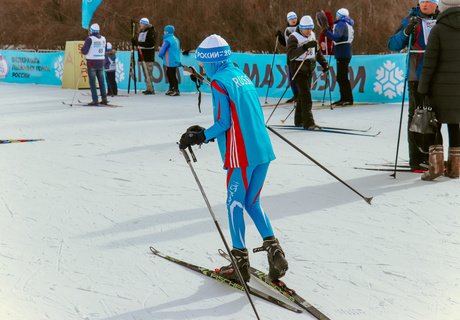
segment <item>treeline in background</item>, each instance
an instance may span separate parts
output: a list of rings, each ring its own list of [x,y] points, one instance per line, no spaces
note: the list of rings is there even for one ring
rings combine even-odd
[[[104,0],[93,17],[93,21],[100,24],[102,34],[119,49],[128,49],[131,37],[130,26],[131,19],[137,21],[142,17],[148,17],[157,30],[159,39],[156,44],[161,45],[161,37],[164,26],[168,24],[174,25],[183,50],[194,49],[208,35],[214,33],[222,35],[229,43],[234,51],[251,52],[273,52],[276,30],[284,30],[286,23],[286,14],[290,11],[295,11],[299,17],[307,14],[314,17],[318,10],[329,10],[334,13],[342,7],[349,9],[350,15],[355,21],[354,54],[375,54],[389,52],[386,45],[389,37],[396,31],[402,18],[406,16],[409,9],[418,4],[417,0],[384,1],[370,0],[208,0]],[[2,0],[0,7],[0,48],[59,49],[63,49],[67,40],[84,40],[88,32],[81,27],[81,0]],[[315,32],[321,31],[316,27]]]

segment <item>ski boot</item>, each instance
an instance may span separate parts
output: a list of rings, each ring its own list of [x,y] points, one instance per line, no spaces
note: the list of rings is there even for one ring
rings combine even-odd
[[[280,278],[283,277],[288,269],[288,263],[285,258],[285,254],[280,245],[278,239],[273,237],[265,238],[262,246],[253,250],[254,252],[267,251],[267,254],[269,266],[269,276],[271,280],[276,281]]]
[[[250,277],[249,268],[248,250],[246,248],[242,250],[234,248],[231,252],[236,262],[238,268],[245,282],[249,282]],[[216,269],[216,272],[220,275],[228,279],[233,281],[240,282],[240,280],[237,273],[236,273],[232,263],[229,264],[229,265],[221,267],[220,269]]]

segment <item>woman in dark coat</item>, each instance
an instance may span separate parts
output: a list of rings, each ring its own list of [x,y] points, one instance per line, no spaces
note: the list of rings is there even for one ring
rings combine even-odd
[[[421,94],[428,96],[431,104],[435,110],[438,122],[448,124],[449,142],[449,147],[447,167],[445,171],[444,164],[443,143],[441,133],[437,134],[437,142],[429,148],[429,157],[430,169],[422,176],[422,180],[432,180],[443,174],[451,178],[458,178],[460,174],[460,0],[441,0],[438,7],[441,12],[437,19],[437,23],[431,31],[425,54],[425,59],[418,89]]]

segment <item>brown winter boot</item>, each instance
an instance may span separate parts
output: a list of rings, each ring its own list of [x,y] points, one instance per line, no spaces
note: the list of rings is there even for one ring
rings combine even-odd
[[[444,174],[444,162],[443,145],[433,145],[429,147],[429,171],[424,173],[421,178],[422,180],[427,181],[431,181],[440,176]]]
[[[448,158],[446,172],[446,176],[450,178],[459,178],[460,174],[460,147],[451,147],[453,148],[449,148],[448,154]]]
[[[234,248],[231,252],[234,258],[238,268],[245,282],[249,282],[250,278],[249,268],[250,266],[248,256],[248,251],[246,248],[242,250]],[[229,265],[221,267],[222,268],[215,270],[218,274],[228,279],[238,282],[241,282],[231,262]]]

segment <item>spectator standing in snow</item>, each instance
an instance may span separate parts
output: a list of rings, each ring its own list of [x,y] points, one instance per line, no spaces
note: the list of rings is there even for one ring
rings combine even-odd
[[[430,28],[438,14],[437,8],[438,0],[434,0],[424,1],[420,0],[418,5],[410,10],[408,16],[403,19],[399,28],[395,34],[391,37],[388,43],[388,48],[392,51],[398,52],[409,47],[410,61],[408,82],[409,96],[408,128],[407,130],[409,150],[409,164],[412,170],[426,170],[425,166],[428,162],[428,153],[427,155],[428,146],[432,145],[434,141],[434,136],[415,133],[409,131],[410,123],[414,114],[416,107],[422,104],[423,100],[421,95],[417,91],[419,81],[424,60],[424,52],[427,45]],[[408,44],[410,34],[412,34],[412,43]]]
[[[92,100],[88,105],[95,106],[99,104],[96,85],[96,77],[98,82],[102,100],[101,99],[101,104],[107,105],[108,104],[105,86],[104,73],[104,68],[106,45],[106,39],[100,33],[100,28],[98,24],[92,24],[90,27],[90,36],[86,40],[80,52],[85,55],[88,69],[88,73]]]
[[[459,178],[460,172],[460,63],[460,0],[439,0],[439,7],[440,13],[437,18],[437,22],[431,31],[426,51],[418,89],[421,95],[428,95],[435,112],[440,123],[446,123],[448,127],[449,143],[447,168],[444,168],[444,157],[442,136],[440,132],[436,135],[435,144],[429,147],[429,171],[422,176],[422,180],[432,180],[443,174],[451,178]]]
[[[303,16],[296,30],[289,36],[287,44],[287,52],[293,74],[297,73],[294,82],[298,89],[298,93],[295,110],[294,122],[295,126],[302,126],[306,129],[316,129],[317,127],[314,120],[312,110],[312,101],[311,92],[312,76],[315,69],[317,60],[321,65],[325,73],[329,70],[329,66],[326,61],[320,50],[313,31],[314,25],[313,19],[309,16]]]
[[[156,32],[154,26],[150,22],[148,18],[142,18],[139,22],[139,27],[138,37],[132,39],[133,46],[137,46],[139,51],[139,60],[138,60],[141,64],[143,70],[145,83],[146,83],[146,90],[142,93],[147,95],[156,94],[153,85],[153,68],[155,59]]]
[[[118,93],[118,91],[116,79],[116,50],[113,50],[112,45],[109,41],[107,44],[106,56],[105,61],[105,70],[107,85],[107,94],[111,96],[116,96]]]
[[[174,35],[175,29],[173,25],[167,25],[164,29],[163,42],[162,46],[159,52],[159,57],[163,59],[163,63],[166,68],[166,73],[169,84],[169,89],[166,93],[166,95],[175,96],[179,96],[180,94],[178,86],[177,71],[181,64],[180,57],[180,42],[178,38]]]
[[[340,90],[340,100],[333,103],[333,105],[344,106],[353,105],[354,101],[350,82],[348,77],[349,71],[349,64],[352,58],[352,43],[354,39],[354,21],[349,16],[349,10],[342,8],[336,12],[336,20],[334,24],[333,31],[325,30],[327,37],[334,42],[334,53],[337,63],[337,80]]]
[[[206,38],[198,47],[196,53],[196,59],[203,64],[207,76],[211,78],[211,87],[213,104],[214,124],[208,129],[197,126],[190,127],[182,136],[180,140],[180,148],[184,149],[191,145],[201,144],[216,139],[224,162],[224,167],[227,171],[227,207],[230,231],[233,245],[232,254],[245,281],[249,281],[249,259],[245,241],[245,234],[244,209],[250,215],[263,239],[262,249],[268,251],[269,275],[273,280],[279,279],[286,273],[288,266],[283,250],[274,235],[270,220],[260,205],[260,196],[262,188],[270,163],[275,157],[269,136],[264,121],[262,110],[255,86],[249,78],[229,60],[231,56],[231,49],[227,42],[221,37],[215,34]],[[232,265],[221,267],[219,273],[228,279],[239,280]]]
[[[289,12],[287,15],[287,26],[283,34],[279,29],[276,34],[278,41],[282,46],[287,47],[287,42],[289,37],[296,29],[298,25],[298,18],[295,12]],[[293,93],[293,97],[285,102],[290,103],[295,101],[297,97],[298,91],[296,86],[291,80],[293,76],[293,72],[289,63],[289,59],[287,59],[288,70],[289,74],[289,82],[291,89]]]

